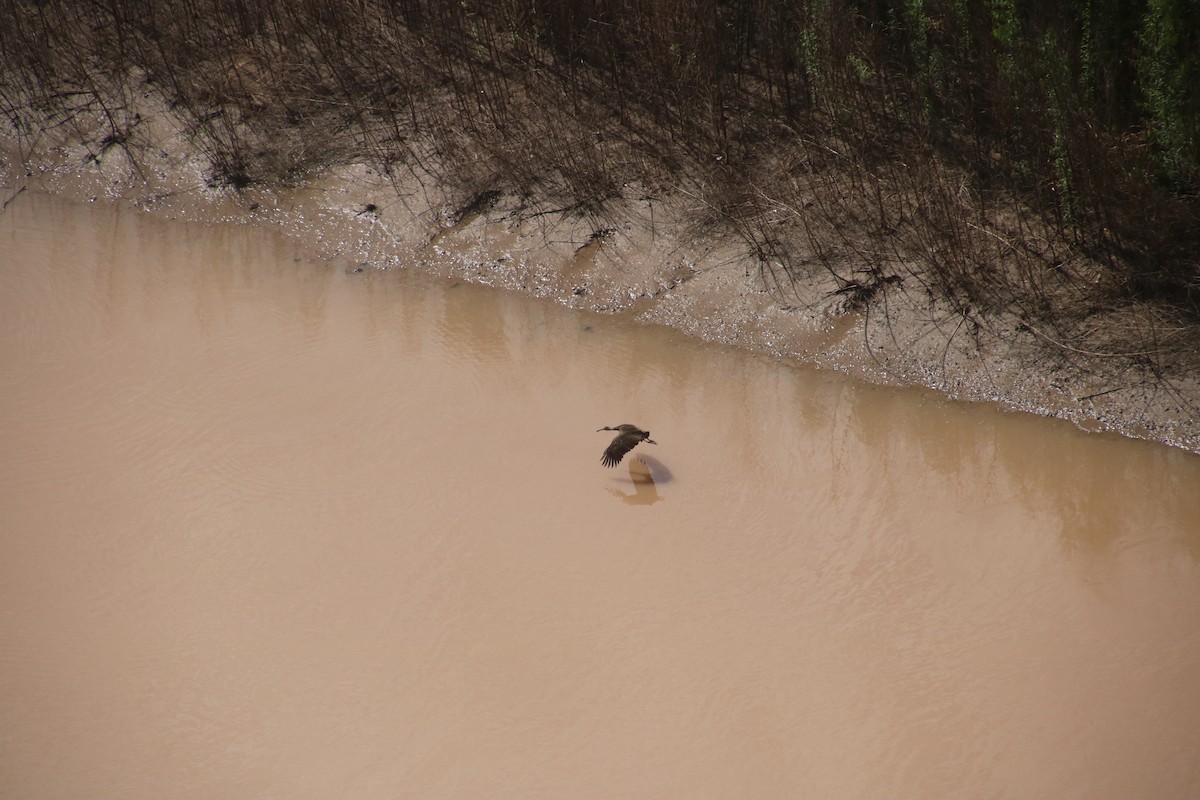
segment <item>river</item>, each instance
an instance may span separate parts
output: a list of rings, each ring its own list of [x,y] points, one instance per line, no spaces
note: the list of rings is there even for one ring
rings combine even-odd
[[[0,213],[0,797],[19,798],[576,798],[1200,798],[1200,457],[1160,445],[1081,431],[1065,423],[945,400],[930,392],[859,384],[839,374],[776,361],[657,329],[402,269],[355,271],[343,263],[311,261],[267,230],[164,222],[115,205],[86,205],[26,192]],[[611,427],[628,421],[649,429],[657,445],[641,444],[614,470],[599,464]]]

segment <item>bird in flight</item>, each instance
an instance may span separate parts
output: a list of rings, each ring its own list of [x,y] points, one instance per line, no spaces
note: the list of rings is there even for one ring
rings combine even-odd
[[[596,431],[617,431],[617,434],[602,455],[601,462],[608,467],[614,467],[621,461],[623,457],[639,443],[644,441],[649,444],[658,444],[650,438],[649,432],[627,423],[614,427],[606,426]]]

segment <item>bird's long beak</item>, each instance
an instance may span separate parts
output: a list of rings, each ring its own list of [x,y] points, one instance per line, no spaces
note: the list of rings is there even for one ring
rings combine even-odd
[[[645,443],[650,444],[656,444],[658,443],[653,440],[649,439],[645,439]]]

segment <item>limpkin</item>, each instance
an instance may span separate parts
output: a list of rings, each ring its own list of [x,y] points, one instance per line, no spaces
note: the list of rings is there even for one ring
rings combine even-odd
[[[649,432],[641,429],[634,425],[626,423],[615,427],[606,426],[596,431],[614,431],[618,432],[602,455],[601,462],[608,467],[615,467],[630,450],[643,441],[649,444],[658,444],[650,438]]]

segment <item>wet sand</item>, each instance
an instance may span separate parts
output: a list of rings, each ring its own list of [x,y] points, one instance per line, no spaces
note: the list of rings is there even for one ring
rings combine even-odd
[[[762,266],[736,241],[720,241],[697,233],[688,197],[639,198],[635,191],[607,211],[604,225],[565,210],[529,207],[524,198],[502,195],[474,210],[464,211],[436,178],[413,167],[411,173],[384,175],[367,165],[351,164],[325,170],[296,187],[254,185],[238,192],[206,188],[204,163],[164,111],[150,102],[143,114],[157,145],[132,148],[136,169],[121,149],[95,160],[84,133],[49,139],[30,149],[0,138],[0,179],[9,198],[27,190],[92,201],[123,202],[159,219],[212,223],[233,221],[284,234],[304,257],[347,260],[365,271],[415,266],[436,277],[510,290],[569,307],[672,328],[704,341],[733,345],[793,364],[812,364],[887,386],[928,386],[953,399],[1000,404],[1008,408],[1070,421],[1089,431],[1111,431],[1200,453],[1200,378],[1190,366],[1162,370],[1139,360],[1050,345],[1045,331],[1032,329],[1026,319],[996,310],[982,325],[924,291],[919,282],[891,285],[867,311],[848,309],[838,281],[824,269],[814,269],[785,286],[765,279]],[[1114,336],[1124,326],[1144,324],[1129,319],[1112,321]]]

